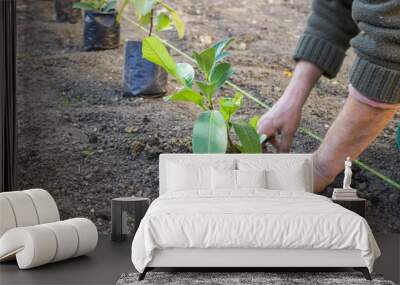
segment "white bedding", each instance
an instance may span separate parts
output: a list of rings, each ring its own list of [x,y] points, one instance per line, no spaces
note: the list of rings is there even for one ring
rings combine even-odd
[[[328,198],[314,194],[296,191],[288,191],[248,189],[239,191],[213,193],[209,195],[203,192],[200,194],[196,191],[173,192],[164,194],[153,202],[141,223],[132,243],[132,261],[136,269],[141,273],[152,258],[155,249],[175,248],[254,248],[325,249],[359,249],[367,267],[372,271],[374,260],[381,254],[367,222],[360,216],[332,202]]]

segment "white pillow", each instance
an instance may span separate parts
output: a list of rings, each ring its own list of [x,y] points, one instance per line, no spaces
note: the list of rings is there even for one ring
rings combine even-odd
[[[221,159],[216,161],[196,161],[183,160],[169,161],[167,165],[167,191],[179,191],[202,190],[211,190],[211,168],[220,169],[235,169],[236,165],[236,160],[225,160]]]
[[[276,190],[299,191],[306,192],[307,186],[307,181],[306,176],[304,173],[304,169],[305,165],[304,164],[299,164],[293,165],[289,172],[284,170],[286,169],[281,169],[277,168],[269,170],[267,173],[268,188],[271,189]]]
[[[236,177],[237,187],[238,189],[243,188],[267,188],[267,172],[264,168],[263,170],[236,170]]]
[[[213,168],[211,172],[212,189],[219,191],[230,191],[239,190],[243,188],[266,188],[267,184],[266,175],[266,170],[239,170],[217,169]]]
[[[184,164],[169,163],[168,174],[168,189],[171,191],[181,191],[197,189],[211,189],[210,178],[211,167],[194,166],[182,165]]]
[[[224,169],[220,169],[212,168],[211,173],[211,178],[212,184],[211,188],[214,190],[227,190],[229,191],[236,190],[236,170]]]
[[[308,174],[311,170],[308,161],[293,161],[289,159],[283,159],[278,161],[270,162],[262,160],[238,160],[238,170],[253,170],[266,169],[267,183],[267,188],[273,190],[303,191],[305,192],[308,188],[309,183],[313,183],[308,179]]]

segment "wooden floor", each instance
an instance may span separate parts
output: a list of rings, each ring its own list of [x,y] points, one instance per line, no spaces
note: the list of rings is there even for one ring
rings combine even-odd
[[[115,284],[122,273],[131,272],[135,270],[131,262],[130,255],[131,240],[119,243],[111,242],[110,236],[100,236],[97,248],[94,252],[88,255],[28,270],[19,270],[15,262],[11,262],[0,264],[0,284],[5,285],[30,284],[34,285],[55,284],[78,284],[82,285],[87,284]],[[384,274],[385,279],[394,281],[396,284],[400,284],[400,234],[394,234],[384,235],[382,234],[375,234],[377,241],[382,252],[382,256],[375,262],[374,273]],[[310,269],[308,271],[314,271]]]

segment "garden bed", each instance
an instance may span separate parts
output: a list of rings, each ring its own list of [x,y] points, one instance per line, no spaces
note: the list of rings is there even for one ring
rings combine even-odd
[[[90,217],[104,233],[110,230],[110,201],[112,197],[132,195],[145,196],[154,199],[158,193],[158,154],[165,152],[190,152],[191,129],[197,110],[188,104],[178,103],[167,103],[159,99],[124,98],[122,85],[123,47],[115,50],[92,52],[84,52],[81,47],[82,35],[82,21],[77,24],[56,23],[51,0],[20,0],[18,4],[17,20],[18,24],[18,76],[17,91],[19,132],[18,137],[18,189],[40,187],[49,190],[57,201],[63,218],[82,216]],[[279,98],[288,82],[292,63],[291,53],[300,34],[309,8],[308,1],[231,1],[223,0],[209,1],[182,0],[174,2],[180,7],[187,28],[187,35],[183,41],[170,40],[178,47],[187,53],[204,48],[222,37],[233,36],[236,40],[232,45],[232,56],[230,60],[236,71],[232,81],[270,105]],[[368,219],[374,230],[400,232],[400,191],[386,184],[365,170],[355,169],[354,187],[360,189],[360,196],[368,199]],[[347,83],[346,77],[353,57],[351,51],[337,79],[320,81],[312,93],[304,111],[302,126],[322,135],[326,132],[345,100]],[[400,181],[400,155],[394,144],[395,128],[400,122],[399,113],[395,119],[360,158],[396,181]],[[311,152],[317,148],[318,142],[303,134],[297,134],[293,152]],[[121,23],[121,40],[140,37],[142,32],[126,22]],[[263,113],[264,109],[246,98],[245,105],[238,114],[249,116]],[[172,32],[165,32],[162,37],[169,39],[175,38]],[[174,91],[176,85],[172,82],[168,87],[170,92]],[[338,177],[334,185],[339,187],[342,177]],[[330,194],[331,188],[324,193]]]

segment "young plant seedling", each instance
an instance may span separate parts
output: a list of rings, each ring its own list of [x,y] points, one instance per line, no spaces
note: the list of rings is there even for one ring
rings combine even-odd
[[[169,29],[172,25],[176,28],[179,38],[183,38],[185,31],[185,27],[183,22],[176,10],[163,1],[161,0],[122,0],[118,10],[118,21],[121,17],[127,7],[130,6],[133,8],[136,17],[142,26],[149,26],[149,36],[151,36],[155,27],[157,32],[163,31]],[[154,26],[154,18],[156,18],[156,22]]]
[[[179,81],[182,85],[182,89],[176,93],[165,97],[165,101],[186,101],[195,104],[201,111],[194,124],[192,135],[192,147],[193,153],[223,153],[227,152],[258,153],[262,153],[262,143],[267,137],[261,136],[257,133],[256,128],[258,117],[253,117],[247,122],[233,120],[233,116],[243,105],[243,95],[237,92],[233,97],[221,96],[218,99],[218,92],[223,85],[233,75],[233,70],[230,64],[224,61],[230,54],[226,49],[233,40],[230,38],[221,40],[210,47],[200,52],[193,52],[193,56],[201,73],[201,76],[196,77],[195,71],[192,65],[185,63],[178,63],[171,57],[166,48],[159,38],[152,36],[144,39],[142,51],[144,58],[160,66]],[[235,132],[241,144],[234,143],[231,136],[232,130]]]

